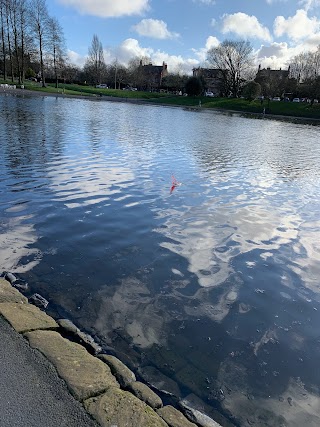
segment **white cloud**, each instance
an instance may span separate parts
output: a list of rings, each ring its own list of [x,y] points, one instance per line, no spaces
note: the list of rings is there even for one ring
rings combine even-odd
[[[274,42],[268,46],[262,45],[255,53],[256,61],[256,65],[261,64],[262,67],[268,67],[275,69],[280,69],[278,68],[286,69],[289,64],[291,59],[295,56],[301,53],[308,51],[315,51],[320,43],[320,33],[305,40],[301,43],[291,46],[284,42],[278,43]]]
[[[86,56],[82,56],[76,52],[68,49],[67,56],[70,63],[78,66],[81,67],[83,66],[86,60]]]
[[[266,0],[267,3],[271,5],[272,4],[278,2],[286,2],[289,0]]]
[[[259,22],[255,16],[250,16],[241,12],[233,14],[226,14],[223,16],[222,31],[225,34],[230,32],[242,37],[249,38],[255,38],[270,41],[272,40],[269,30]]]
[[[286,19],[282,16],[277,16],[274,22],[274,33],[277,37],[281,37],[287,35],[291,40],[296,41],[309,37],[313,35],[318,31],[320,31],[320,21],[315,17],[309,18],[307,12],[302,9],[297,10],[295,15]]]
[[[217,47],[220,43],[220,42],[217,38],[213,36],[209,36],[206,41],[205,48],[207,50],[208,50],[213,47]]]
[[[145,57],[149,57],[154,65],[160,65],[164,62],[168,64],[168,71],[171,73],[181,71],[184,73],[191,74],[193,68],[199,65],[199,60],[195,58],[186,58],[180,55],[171,55],[166,52],[159,50],[155,50],[150,47],[142,47],[136,39],[130,38],[123,41],[119,46],[104,50],[104,54],[106,63],[111,63],[116,59],[124,65],[127,65],[130,60],[137,57],[140,58]]]
[[[320,6],[320,0],[300,0],[299,3],[300,4],[303,6],[306,11]]]
[[[167,27],[167,25],[164,21],[160,20],[152,19],[143,19],[136,25],[132,27],[140,36],[144,36],[159,39],[170,39],[179,37],[179,33],[170,32]]]
[[[259,50],[255,52],[256,62],[257,66],[259,64],[264,68],[269,67],[273,69],[285,68],[287,67],[291,57],[298,53],[295,48],[290,48],[286,42],[278,43],[275,42],[268,46],[262,45]]]
[[[220,42],[217,38],[213,36],[209,36],[206,41],[205,46],[204,48],[198,49],[192,49],[192,51],[201,63],[203,63],[206,61],[207,55],[208,50],[213,47],[217,47],[220,43]]]
[[[112,17],[128,16],[132,15],[141,14],[146,11],[149,7],[149,0],[80,0],[57,0],[62,4],[72,7],[82,14],[96,16],[105,18]]]
[[[198,3],[206,5],[214,5],[216,4],[216,0],[193,0],[194,3]]]

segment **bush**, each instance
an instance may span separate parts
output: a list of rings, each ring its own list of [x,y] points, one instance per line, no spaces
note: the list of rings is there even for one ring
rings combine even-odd
[[[249,81],[244,87],[242,93],[245,98],[246,99],[251,101],[257,97],[261,94],[261,85],[258,83],[254,81]]]
[[[190,77],[187,81],[185,86],[185,90],[188,95],[191,96],[197,96],[201,94],[203,90],[203,86],[201,81],[199,78],[195,77]]]

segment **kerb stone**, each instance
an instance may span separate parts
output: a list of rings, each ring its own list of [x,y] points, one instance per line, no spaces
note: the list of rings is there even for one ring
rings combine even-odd
[[[0,313],[12,326],[16,331],[20,333],[37,330],[44,329],[55,329],[59,326],[52,318],[35,306],[29,304],[13,303],[0,303]]]
[[[115,390],[119,385],[115,378],[111,373],[109,367],[97,358],[89,354],[85,348],[78,344],[71,342],[64,338],[59,333],[52,331],[37,331],[24,334],[28,339],[31,346],[37,349],[45,355],[57,369],[58,373],[66,382],[71,391],[78,400],[82,401],[96,395],[103,393],[111,387]]]
[[[197,427],[197,425],[191,422],[179,411],[173,407],[171,406],[165,406],[165,407],[158,409],[157,412],[167,423],[170,427]]]
[[[83,403],[86,409],[98,422],[103,427],[108,427],[112,426],[123,427],[168,427],[167,423],[159,417],[154,410],[134,396],[129,392],[118,389],[110,389],[105,393],[98,397],[87,400]]]
[[[24,296],[16,289],[6,280],[2,278],[0,278],[0,303],[27,303],[28,301],[26,297]]]
[[[100,354],[102,355],[97,356],[103,361],[110,367],[111,371],[116,377],[121,386],[121,387],[126,388],[133,382],[137,380],[134,373],[125,365],[117,358],[111,355]]]
[[[155,409],[159,408],[163,406],[163,403],[160,397],[155,393],[146,385],[140,382],[136,381],[136,382],[131,383],[129,387],[130,391],[137,397],[146,403],[154,409]]]

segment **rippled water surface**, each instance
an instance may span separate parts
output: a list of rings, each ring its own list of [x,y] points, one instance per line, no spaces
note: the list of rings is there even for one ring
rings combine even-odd
[[[267,120],[257,120],[209,112],[193,112],[172,108],[45,97],[26,98],[1,95],[0,100],[0,269],[16,272],[28,280],[32,292],[38,292],[48,299],[57,316],[69,318],[96,337],[105,348],[111,348],[145,380],[198,406],[225,425],[252,426],[320,426],[320,278],[320,160],[319,127]],[[172,174],[181,184],[170,193]]]

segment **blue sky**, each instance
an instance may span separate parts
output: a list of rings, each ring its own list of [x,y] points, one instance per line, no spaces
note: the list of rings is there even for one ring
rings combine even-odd
[[[153,64],[158,65],[165,61],[170,71],[182,70],[189,73],[194,66],[205,65],[207,49],[226,39],[247,39],[253,44],[257,64],[274,68],[285,67],[292,56],[307,50],[315,50],[320,43],[320,0],[47,0],[49,13],[58,19],[64,30],[70,61],[78,65],[83,65],[94,34],[97,34],[104,48],[105,59],[107,63],[117,60],[125,64],[132,58],[146,56],[150,57]]]

